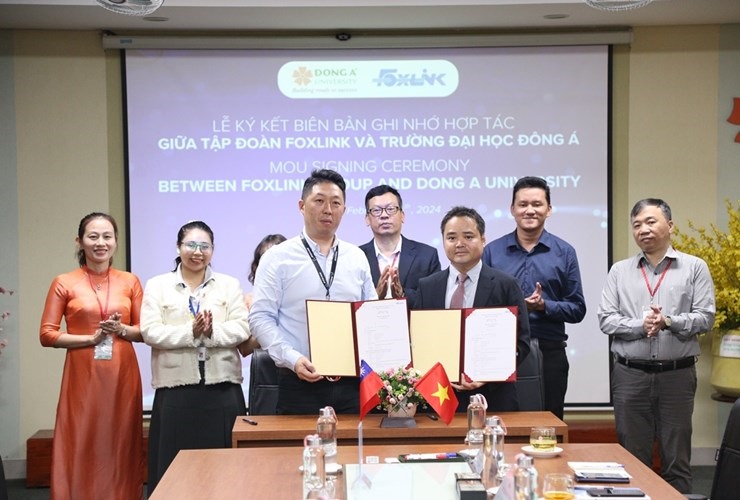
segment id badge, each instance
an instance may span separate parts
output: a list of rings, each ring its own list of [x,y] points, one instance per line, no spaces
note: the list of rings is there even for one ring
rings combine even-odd
[[[647,305],[649,306],[643,306],[642,309],[642,319],[644,320],[645,318],[653,313],[651,306]]]
[[[200,361],[206,361],[206,357],[207,349],[205,346],[199,346],[197,349],[197,360]]]
[[[94,351],[94,360],[112,360],[113,343],[113,339],[110,335],[106,335],[103,341],[96,345]]]

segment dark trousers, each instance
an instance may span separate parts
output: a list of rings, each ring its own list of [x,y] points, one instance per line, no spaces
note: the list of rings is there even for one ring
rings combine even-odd
[[[545,402],[544,409],[551,412],[562,420],[564,416],[564,401],[568,385],[569,363],[565,349],[564,342],[558,342],[556,346],[552,346],[540,339],[540,349],[542,353],[543,367],[544,395]]]
[[[697,382],[695,366],[659,373],[650,373],[615,363],[612,370],[612,389],[616,429],[620,444],[647,466],[652,466],[653,444],[656,439],[659,445],[661,464],[661,476],[681,493],[690,493],[692,489],[692,475],[690,467],[693,406]]]
[[[332,406],[336,413],[351,414],[359,414],[359,378],[353,377],[343,377],[335,382],[331,382],[325,378],[313,383],[301,380],[292,370],[285,368],[280,368],[278,372],[278,391],[277,414],[318,414],[319,410],[326,406]]]
[[[456,412],[463,413],[467,411],[467,407],[470,401],[470,396],[477,393],[483,394],[487,400],[488,406],[487,413],[490,414],[497,412],[519,411],[519,403],[517,394],[514,383],[504,382],[491,382],[483,385],[480,389],[472,391],[454,391],[458,400],[458,406]]]

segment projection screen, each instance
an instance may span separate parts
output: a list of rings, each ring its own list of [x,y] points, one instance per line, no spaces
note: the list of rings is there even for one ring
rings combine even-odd
[[[198,219],[206,222],[215,230],[213,269],[239,278],[246,293],[250,288],[247,277],[255,246],[268,232],[296,236],[303,226],[298,206],[303,180],[316,168],[336,169],[348,181],[347,207],[338,235],[359,245],[372,239],[364,218],[364,196],[368,189],[384,182],[401,191],[406,220],[402,234],[436,247],[446,268],[439,225],[443,214],[453,205],[472,206],[485,217],[489,241],[515,229],[509,210],[514,182],[523,175],[543,176],[551,186],[553,211],[545,228],[571,243],[578,252],[588,311],[583,323],[568,326],[568,354],[571,364],[567,403],[571,406],[596,406],[609,404],[608,338],[599,331],[595,313],[608,265],[608,167],[609,46],[319,50],[127,50],[125,58],[130,264],[144,284],[152,276],[172,270],[177,231],[185,222]],[[147,408],[152,407],[149,347],[137,345]]]

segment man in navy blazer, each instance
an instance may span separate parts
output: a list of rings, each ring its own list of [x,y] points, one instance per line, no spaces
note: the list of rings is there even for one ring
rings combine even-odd
[[[405,218],[401,195],[396,189],[388,185],[379,185],[369,190],[365,197],[366,223],[373,231],[373,239],[360,247],[366,255],[370,266],[372,278],[379,298],[395,298],[406,297],[409,307],[413,308],[416,298],[419,279],[434,273],[441,269],[437,250],[432,246],[408,239],[400,234]]]
[[[444,217],[441,224],[445,253],[452,266],[420,280],[415,308],[420,309],[442,309],[451,308],[451,302],[455,302],[453,295],[459,285],[458,278],[464,275],[464,297],[458,307],[517,307],[517,365],[529,354],[529,325],[527,308],[522,291],[514,277],[485,265],[481,260],[485,243],[485,222],[475,209],[457,206],[451,209]],[[514,382],[494,382],[484,383],[465,379],[459,383],[452,383],[459,402],[458,411],[465,411],[471,394],[481,393],[487,398],[489,411],[519,411],[519,404]],[[460,374],[447,374],[454,380]]]

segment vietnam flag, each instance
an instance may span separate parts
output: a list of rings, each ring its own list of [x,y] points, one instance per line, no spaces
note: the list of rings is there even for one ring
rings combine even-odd
[[[360,410],[359,417],[361,421],[365,414],[372,408],[380,403],[379,390],[383,387],[383,383],[379,375],[371,369],[365,361],[361,359],[359,396],[360,398]]]
[[[443,366],[438,362],[417,382],[415,387],[422,395],[430,406],[432,407],[448,426],[453,418],[458,405],[458,401]]]

